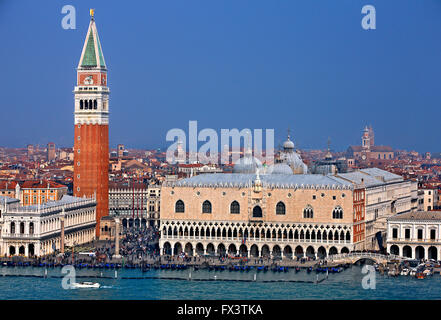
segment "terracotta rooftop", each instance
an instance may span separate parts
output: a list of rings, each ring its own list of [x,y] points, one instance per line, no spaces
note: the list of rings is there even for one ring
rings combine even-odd
[[[392,216],[387,220],[392,221],[415,220],[424,220],[437,221],[441,221],[441,211],[418,211],[414,212],[409,212]]]

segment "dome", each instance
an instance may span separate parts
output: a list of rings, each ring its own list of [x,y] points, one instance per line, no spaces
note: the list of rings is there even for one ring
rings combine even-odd
[[[292,175],[293,173],[293,172],[289,165],[288,165],[284,163],[278,163],[270,167],[270,174],[275,174]]]
[[[300,155],[296,152],[292,152],[290,153],[283,153],[281,157],[282,162],[286,164],[291,168],[294,173],[307,173],[307,167],[303,162],[300,157]]]
[[[250,155],[246,155],[235,162],[233,169],[233,173],[237,173],[254,174],[256,173],[256,170],[262,168],[262,164],[261,161],[254,157]]]
[[[292,150],[294,150],[294,143],[291,141],[289,135],[287,139],[283,144],[283,147],[285,151]]]

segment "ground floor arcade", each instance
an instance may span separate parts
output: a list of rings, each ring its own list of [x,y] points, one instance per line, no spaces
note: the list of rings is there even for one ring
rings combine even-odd
[[[335,244],[313,243],[302,242],[294,244],[271,243],[241,242],[191,241],[183,241],[161,240],[160,245],[161,254],[166,255],[178,255],[184,252],[189,256],[194,256],[211,255],[218,256],[227,254],[236,256],[249,257],[268,257],[293,258],[300,257],[323,258],[333,254],[344,253],[348,253],[354,248],[349,244]]]
[[[437,260],[441,259],[440,256],[441,244],[432,244],[410,243],[403,244],[393,243],[387,243],[387,251],[388,253],[405,257],[416,259],[432,259]]]

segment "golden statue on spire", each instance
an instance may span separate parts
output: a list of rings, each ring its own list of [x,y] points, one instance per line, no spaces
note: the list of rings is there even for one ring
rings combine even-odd
[[[93,19],[94,15],[94,9],[90,9],[90,15]]]

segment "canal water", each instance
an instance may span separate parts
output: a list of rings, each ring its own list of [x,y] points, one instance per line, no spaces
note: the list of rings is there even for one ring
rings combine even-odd
[[[284,273],[245,271],[212,271],[200,270],[191,272],[192,281],[186,280],[176,280],[175,278],[188,279],[190,270],[152,270],[145,272],[128,269],[119,270],[116,279],[114,270],[81,269],[76,271],[77,282],[86,281],[99,282],[102,287],[98,289],[63,289],[61,268],[48,268],[47,278],[32,276],[44,276],[45,268],[21,267],[0,267],[0,299],[64,299],[68,300],[87,299],[157,300],[166,299],[279,299],[287,300],[298,299],[441,299],[441,275],[434,275],[423,280],[402,276],[393,278],[375,273],[375,289],[363,289],[362,282],[364,275],[361,266],[354,266],[339,273],[329,274],[328,279],[316,284],[317,276],[315,272],[308,273],[304,270],[297,273],[293,270]],[[287,280],[291,282],[263,282],[264,281]],[[327,274],[319,273],[319,280],[325,278]],[[196,281],[209,279],[214,280],[216,276],[216,281]],[[242,280],[254,280],[254,276],[257,280],[246,282]],[[227,279],[240,281],[221,281]],[[150,277],[144,280],[140,277]]]

